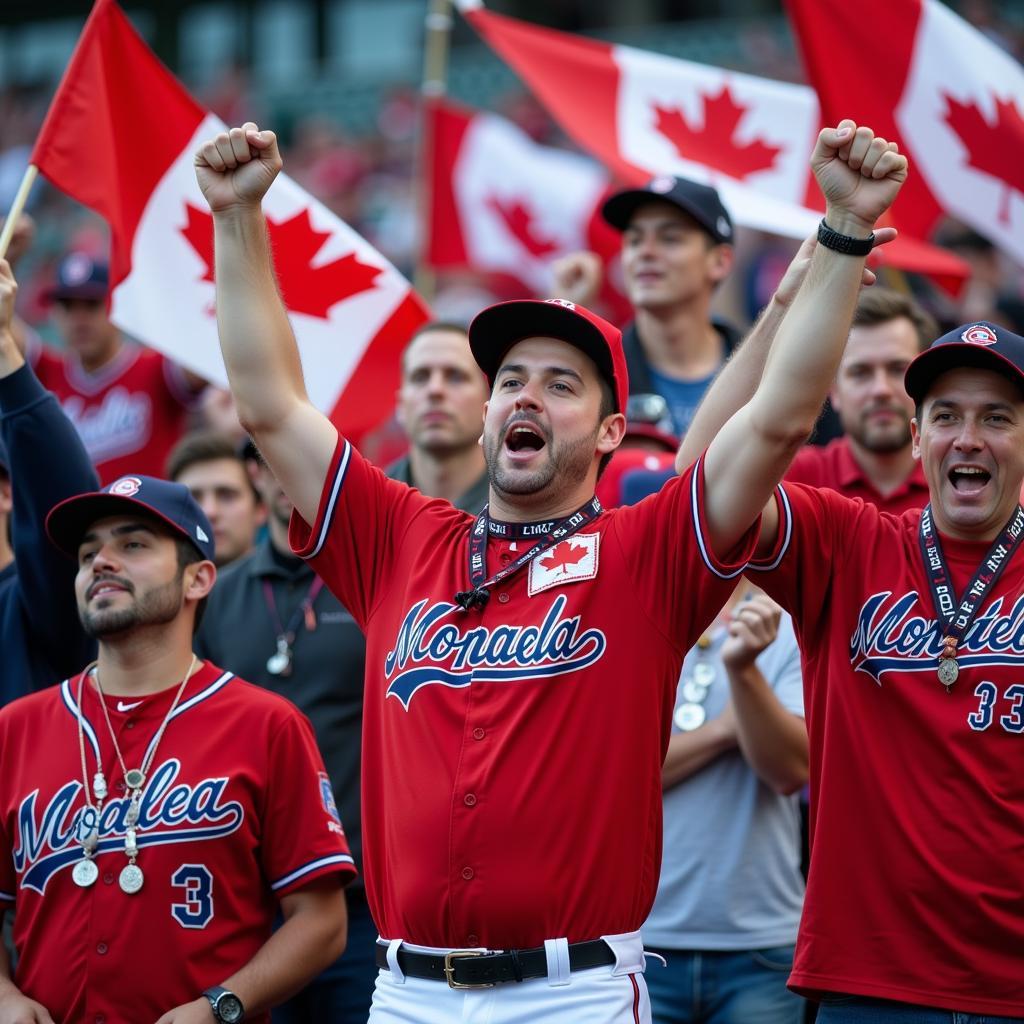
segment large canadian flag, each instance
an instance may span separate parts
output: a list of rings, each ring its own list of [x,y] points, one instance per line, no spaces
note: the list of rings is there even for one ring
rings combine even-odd
[[[849,116],[896,140],[911,159],[913,171],[893,210],[893,222],[925,238],[944,212],[952,214],[1024,262],[1024,70],[1019,63],[937,0],[859,0],[855,5],[838,0],[787,0],[811,81],[817,90],[825,117]]]
[[[629,304],[615,287],[620,237],[601,217],[601,205],[613,187],[608,173],[590,158],[562,149],[539,145],[514,123],[495,114],[472,111],[436,98],[427,106],[427,133],[430,143],[428,192],[431,198],[427,221],[426,259],[435,268],[462,268],[509,277],[536,295],[548,295],[552,289],[552,263],[561,256],[587,249],[598,253],[606,263],[604,302],[611,316],[627,317]]]
[[[660,174],[673,174],[716,186],[737,224],[795,238],[804,238],[816,228],[822,210],[809,207],[809,157],[822,121],[816,96],[812,89],[545,29],[485,10],[479,0],[458,0],[464,15],[484,38],[513,67],[571,138],[627,183],[640,183]],[[904,235],[873,255],[873,261],[927,274],[954,291],[968,275],[968,267],[951,253]]]
[[[227,383],[217,338],[214,304],[212,218],[196,182],[192,161],[199,144],[225,127],[216,117],[201,108],[147,47],[113,0],[97,0],[42,127],[31,160],[54,185],[103,216],[111,227],[111,319],[124,330],[210,380]],[[299,344],[309,398],[354,439],[389,415],[398,381],[400,352],[412,331],[427,318],[428,310],[397,270],[353,230],[283,174],[268,191],[264,204],[280,287]]]

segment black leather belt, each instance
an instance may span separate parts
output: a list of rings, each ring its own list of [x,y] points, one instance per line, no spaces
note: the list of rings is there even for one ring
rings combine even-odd
[[[398,963],[403,973],[411,977],[445,982],[452,988],[487,988],[501,983],[546,977],[548,972],[546,951],[543,947],[503,952],[484,952],[473,950],[456,950],[443,955],[414,952],[402,946],[397,951]],[[593,940],[568,945],[570,971],[576,971],[613,964],[617,958],[609,945],[602,940]],[[387,959],[387,946],[377,943],[376,948],[376,963],[379,968],[390,969]]]

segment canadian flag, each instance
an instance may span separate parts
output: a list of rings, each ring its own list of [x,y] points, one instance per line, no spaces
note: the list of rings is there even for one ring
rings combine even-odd
[[[937,0],[860,0],[856,5],[833,0],[787,0],[810,77],[819,95],[824,117],[850,116],[898,142],[911,159],[913,172],[893,209],[893,223],[925,238],[943,213],[953,214],[1024,263],[1024,71],[1019,63]]]
[[[596,251],[612,269],[604,275],[606,282],[616,281],[620,236],[601,218],[600,207],[613,186],[607,172],[589,158],[573,152],[537,144],[513,122],[494,114],[475,112],[435,98],[427,106],[427,130],[430,146],[428,191],[431,198],[427,223],[426,259],[434,268],[464,268],[511,277],[529,292],[546,295],[552,290],[551,263],[561,256],[582,250]],[[628,304],[613,284],[607,283],[601,298],[615,316],[628,317]]]
[[[571,138],[627,183],[640,183],[660,174],[673,174],[716,186],[736,224],[795,238],[804,238],[816,228],[822,211],[808,207],[810,171],[807,163],[821,123],[818,101],[812,89],[579,37],[531,25],[483,9],[480,0],[458,0],[463,14],[491,46],[514,68]],[[960,286],[969,272],[967,266],[951,253],[904,235],[874,254],[873,261],[928,274],[950,290]]]
[[[111,227],[111,318],[119,327],[213,382],[227,383],[218,343],[214,304],[212,218],[196,183],[192,160],[199,144],[225,127],[216,117],[201,108],[141,40],[114,0],[97,0],[50,108],[30,160],[57,187],[104,217]],[[395,268],[355,232],[287,177],[280,175],[263,201],[280,287],[299,345],[310,399],[354,439],[389,415],[399,376],[399,354],[411,332],[429,316],[426,307]]]

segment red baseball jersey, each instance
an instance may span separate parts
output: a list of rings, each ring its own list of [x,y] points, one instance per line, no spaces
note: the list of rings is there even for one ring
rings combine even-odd
[[[56,362],[51,358],[40,358],[35,369],[43,385],[56,394],[64,410],[78,431],[104,485],[127,473],[139,473],[160,477],[164,476],[167,456],[184,431],[186,411],[195,398],[187,388],[181,368],[156,351],[125,341],[113,360],[92,374],[86,371],[71,353]]]
[[[847,437],[840,437],[824,446],[807,445],[798,452],[785,476],[787,482],[806,484],[835,490],[851,498],[858,498],[875,505],[881,510],[896,515],[912,509],[922,509],[929,501],[928,487],[921,464],[918,460],[908,477],[893,491],[887,495],[881,494],[857,463]]]
[[[72,868],[82,857],[78,833],[85,808],[77,718],[77,678],[17,701],[0,710],[0,762],[5,782],[0,793],[0,906],[15,906],[14,940],[20,956],[15,981],[25,994],[45,1005],[56,1021],[155,1021],[169,1009],[192,1000],[245,965],[270,935],[278,898],[330,873],[349,881],[355,871],[309,722],[287,701],[207,663],[190,680],[160,742],[144,788],[138,832],[138,865],[146,877],[141,891],[130,896],[119,888],[118,875],[128,861],[124,851],[125,784],[95,688],[87,683],[82,698],[86,764],[91,786],[99,752],[110,793],[101,810],[96,883],[81,889],[72,880]],[[176,687],[139,699],[105,698],[127,767],[138,767],[173,701]]]
[[[811,868],[791,984],[803,993],[844,992],[983,1014],[1020,1016],[1024,1011],[1024,569],[1024,553],[1015,554],[959,647],[960,676],[948,694],[936,676],[945,628],[937,619],[918,542],[919,511],[895,517],[829,490],[787,484],[780,493],[782,547],[758,582],[793,615],[803,656],[806,716],[811,746]],[[991,545],[941,539],[957,595],[961,595]]]
[[[313,526],[293,516],[291,538],[367,633],[363,760],[363,867],[371,909],[382,936],[436,947],[533,947],[552,937],[582,940],[639,929],[652,904],[659,873],[661,845],[661,772],[682,658],[732,590],[756,539],[754,529],[725,565],[709,556],[696,518],[702,477],[692,470],[640,505],[603,513],[495,587],[485,608],[463,611],[452,598],[469,585],[468,552],[473,517],[388,478],[340,439]],[[531,543],[490,537],[485,560],[490,574],[517,558]]]

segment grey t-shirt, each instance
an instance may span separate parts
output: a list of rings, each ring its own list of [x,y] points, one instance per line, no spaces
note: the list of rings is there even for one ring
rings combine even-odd
[[[758,778],[738,750],[721,756],[664,794],[664,844],[662,869],[654,907],[642,930],[645,945],[680,950],[745,950],[788,945],[795,942],[805,887],[800,870],[801,841],[798,795],[780,796]],[[757,664],[784,708],[803,716],[803,701],[799,651],[789,616],[783,614],[776,640],[757,658]],[[713,633],[711,646],[703,653],[692,648],[685,658],[676,699],[676,709],[686,703],[682,690],[700,659],[715,671],[703,706],[709,720],[721,714],[729,697],[729,685],[719,656],[727,631],[721,627]],[[681,731],[673,722],[673,734]]]

